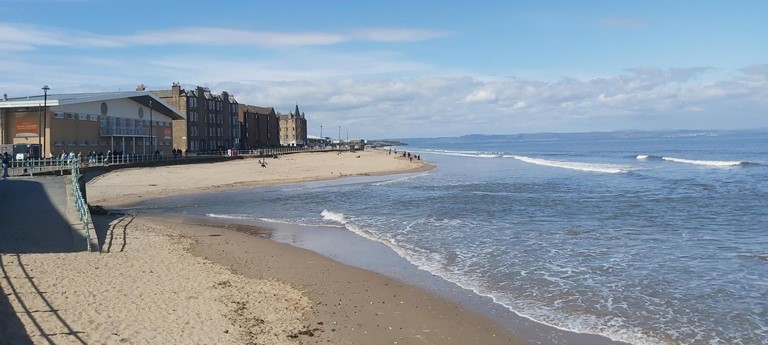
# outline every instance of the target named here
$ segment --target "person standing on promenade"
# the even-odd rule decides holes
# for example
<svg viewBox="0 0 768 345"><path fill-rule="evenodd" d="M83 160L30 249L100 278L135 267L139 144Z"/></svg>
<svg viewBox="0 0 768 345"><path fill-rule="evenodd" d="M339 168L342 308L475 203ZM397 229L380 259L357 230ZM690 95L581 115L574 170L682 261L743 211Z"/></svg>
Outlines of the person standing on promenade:
<svg viewBox="0 0 768 345"><path fill-rule="evenodd" d="M10 176L8 174L8 169L10 162L10 156L6 151L2 156L2 171L3 169L2 179L5 179Z"/></svg>

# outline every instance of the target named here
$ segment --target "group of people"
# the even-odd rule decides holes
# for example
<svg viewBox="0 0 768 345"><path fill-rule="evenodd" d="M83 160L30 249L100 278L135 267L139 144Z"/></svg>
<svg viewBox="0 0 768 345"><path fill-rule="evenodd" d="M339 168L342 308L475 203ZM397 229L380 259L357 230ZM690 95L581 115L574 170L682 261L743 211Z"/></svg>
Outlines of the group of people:
<svg viewBox="0 0 768 345"><path fill-rule="evenodd" d="M402 157L407 158L411 161L414 159L420 160L421 159L420 155L416 155L409 153L411 152L402 151L401 154ZM396 156L398 153L399 152L395 149L394 151L390 148L388 154L388 155L392 155L393 151Z"/></svg>
<svg viewBox="0 0 768 345"><path fill-rule="evenodd" d="M172 152L173 157L175 158L185 156L188 154L186 150L183 151L182 149L173 149Z"/></svg>

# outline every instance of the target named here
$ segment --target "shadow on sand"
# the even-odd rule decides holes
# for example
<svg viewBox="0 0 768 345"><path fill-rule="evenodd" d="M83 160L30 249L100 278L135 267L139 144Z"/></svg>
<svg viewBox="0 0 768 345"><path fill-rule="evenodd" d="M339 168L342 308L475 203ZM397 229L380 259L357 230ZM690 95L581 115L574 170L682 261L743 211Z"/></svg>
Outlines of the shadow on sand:
<svg viewBox="0 0 768 345"><path fill-rule="evenodd" d="M0 181L0 255L0 291L0 344L33 344L20 318L29 319L38 329L28 331L38 333L53 344L45 330L41 329L36 321L35 311L28 308L31 303L41 301L47 306L45 312L56 315L64 326L69 325L58 315L58 311L47 300L44 292L36 285L32 276L23 263L23 254L42 253L62 253L79 251L86 240L75 232L66 217L67 198L65 177L42 177L30 179L9 179ZM68 334L78 339L77 333L69 328ZM19 307L14 311L12 300Z"/></svg>

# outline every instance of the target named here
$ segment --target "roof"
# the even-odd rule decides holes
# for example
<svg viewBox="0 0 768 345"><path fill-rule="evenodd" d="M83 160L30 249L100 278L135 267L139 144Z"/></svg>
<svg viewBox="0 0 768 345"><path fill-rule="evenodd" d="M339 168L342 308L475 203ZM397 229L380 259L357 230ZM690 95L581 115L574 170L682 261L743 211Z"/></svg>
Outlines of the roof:
<svg viewBox="0 0 768 345"><path fill-rule="evenodd" d="M47 98L43 95L30 96L14 98L10 98L7 100L0 100L0 108L32 107L41 105L44 103L50 106L56 106L105 101L119 99L129 99L148 107L151 100L152 104L152 109L170 117L175 120L184 119L184 117L173 107L168 104L156 95L149 91L128 91L124 92L81 93L73 94L48 94Z"/></svg>
<svg viewBox="0 0 768 345"><path fill-rule="evenodd" d="M261 107L249 105L246 106L246 111L252 113L263 114L267 114L274 113L274 108L272 107Z"/></svg>

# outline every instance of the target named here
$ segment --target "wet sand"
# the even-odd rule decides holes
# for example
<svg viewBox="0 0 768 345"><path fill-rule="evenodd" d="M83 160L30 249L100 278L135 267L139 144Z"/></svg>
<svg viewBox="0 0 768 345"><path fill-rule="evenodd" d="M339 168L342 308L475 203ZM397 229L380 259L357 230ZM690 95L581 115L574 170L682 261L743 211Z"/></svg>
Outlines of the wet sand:
<svg viewBox="0 0 768 345"><path fill-rule="evenodd" d="M458 303L429 291L371 271L344 264L312 251L269 240L271 229L231 224L194 224L171 216L129 215L94 217L101 234L102 253L81 253L2 255L3 265L8 271L0 282L5 293L12 282L21 289L7 300L25 329L22 333L10 323L0 322L0 344L55 343L292 344L522 344L520 333ZM267 168L261 168L256 159L210 164L118 170L95 178L87 185L91 205L119 207L158 197L254 186L429 170L432 166L379 152L357 152L340 154L297 154L270 161ZM568 341L574 344L593 344L591 337L584 341ZM24 270L31 271L35 279L24 279Z"/></svg>

